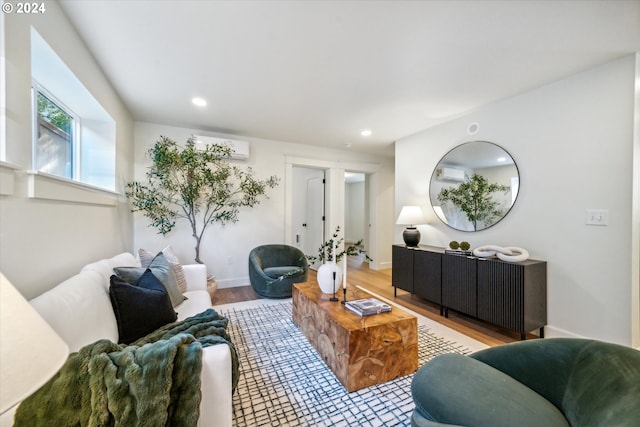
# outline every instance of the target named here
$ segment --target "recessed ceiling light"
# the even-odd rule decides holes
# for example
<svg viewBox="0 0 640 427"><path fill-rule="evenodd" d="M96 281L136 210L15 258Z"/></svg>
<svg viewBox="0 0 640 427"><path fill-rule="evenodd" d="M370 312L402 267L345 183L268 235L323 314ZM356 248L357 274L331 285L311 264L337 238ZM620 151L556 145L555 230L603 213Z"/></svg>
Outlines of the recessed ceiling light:
<svg viewBox="0 0 640 427"><path fill-rule="evenodd" d="M505 162L507 160L506 157L500 157L496 159L498 160L496 161L501 162Z"/></svg>
<svg viewBox="0 0 640 427"><path fill-rule="evenodd" d="M366 130L362 130L360 134L365 137L367 137L371 135L372 133L372 131L368 129L364 129Z"/></svg>
<svg viewBox="0 0 640 427"><path fill-rule="evenodd" d="M192 103L197 106L202 107L206 106L207 105L207 101L203 98L199 97L196 97L192 98Z"/></svg>

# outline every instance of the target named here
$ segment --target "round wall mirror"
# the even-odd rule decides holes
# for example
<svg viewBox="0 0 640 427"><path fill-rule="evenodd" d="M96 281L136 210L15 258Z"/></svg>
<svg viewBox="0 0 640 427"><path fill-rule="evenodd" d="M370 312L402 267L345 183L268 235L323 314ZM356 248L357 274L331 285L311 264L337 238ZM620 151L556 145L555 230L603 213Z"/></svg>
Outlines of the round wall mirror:
<svg viewBox="0 0 640 427"><path fill-rule="evenodd" d="M437 216L448 226L461 231L479 231L493 226L507 215L517 198L519 187L519 172L513 159L507 151L492 142L474 141L457 146L446 154L437 165L432 175L429 188L430 201Z"/></svg>

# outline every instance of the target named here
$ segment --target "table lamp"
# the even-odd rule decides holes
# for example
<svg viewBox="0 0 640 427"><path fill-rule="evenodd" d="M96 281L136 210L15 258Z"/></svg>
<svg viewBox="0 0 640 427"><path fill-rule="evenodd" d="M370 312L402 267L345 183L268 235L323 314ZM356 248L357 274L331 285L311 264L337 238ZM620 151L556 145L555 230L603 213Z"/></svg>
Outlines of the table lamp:
<svg viewBox="0 0 640 427"><path fill-rule="evenodd" d="M52 328L6 278L0 272L0 416L7 416L16 405L36 391L57 373L68 357L69 351L67 344L56 333Z"/></svg>
<svg viewBox="0 0 640 427"><path fill-rule="evenodd" d="M403 206L396 222L399 225L405 225L407 226L403 232L403 239L407 247L417 247L420 241L420 233L415 226L426 223L423 212L419 206Z"/></svg>

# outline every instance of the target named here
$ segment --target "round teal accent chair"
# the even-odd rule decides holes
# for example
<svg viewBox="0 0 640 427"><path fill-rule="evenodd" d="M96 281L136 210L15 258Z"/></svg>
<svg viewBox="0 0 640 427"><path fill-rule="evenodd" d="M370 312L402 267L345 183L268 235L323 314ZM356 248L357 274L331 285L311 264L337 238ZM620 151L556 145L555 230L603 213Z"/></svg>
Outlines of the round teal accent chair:
<svg viewBox="0 0 640 427"><path fill-rule="evenodd" d="M270 244L256 247L249 253L249 276L251 285L255 292L262 297L269 298L287 298L292 296L292 283L306 282L308 274L308 262L306 257L300 249L292 246L281 244Z"/></svg>
<svg viewBox="0 0 640 427"><path fill-rule="evenodd" d="M416 372L411 387L415 407L411 421L412 427L442 426L541 427L565 426L578 427L616 427L640 425L640 351L619 345L587 339L552 338L523 341L486 349L467 356L456 354L444 354L429 361Z"/></svg>

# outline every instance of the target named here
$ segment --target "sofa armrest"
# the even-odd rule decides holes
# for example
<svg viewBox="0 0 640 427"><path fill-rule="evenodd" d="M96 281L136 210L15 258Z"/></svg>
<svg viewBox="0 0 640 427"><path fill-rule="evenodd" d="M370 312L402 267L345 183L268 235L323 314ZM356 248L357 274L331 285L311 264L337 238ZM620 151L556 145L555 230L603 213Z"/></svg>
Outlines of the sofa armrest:
<svg viewBox="0 0 640 427"><path fill-rule="evenodd" d="M187 287L187 291L191 291L202 290L207 291L207 274L206 265L202 264L191 264L187 265L182 265Z"/></svg>
<svg viewBox="0 0 640 427"><path fill-rule="evenodd" d="M232 364L229 346L221 344L203 348L203 363L201 375L201 384L202 398L200 406L200 416L198 422L198 427L231 427L232 423Z"/></svg>

